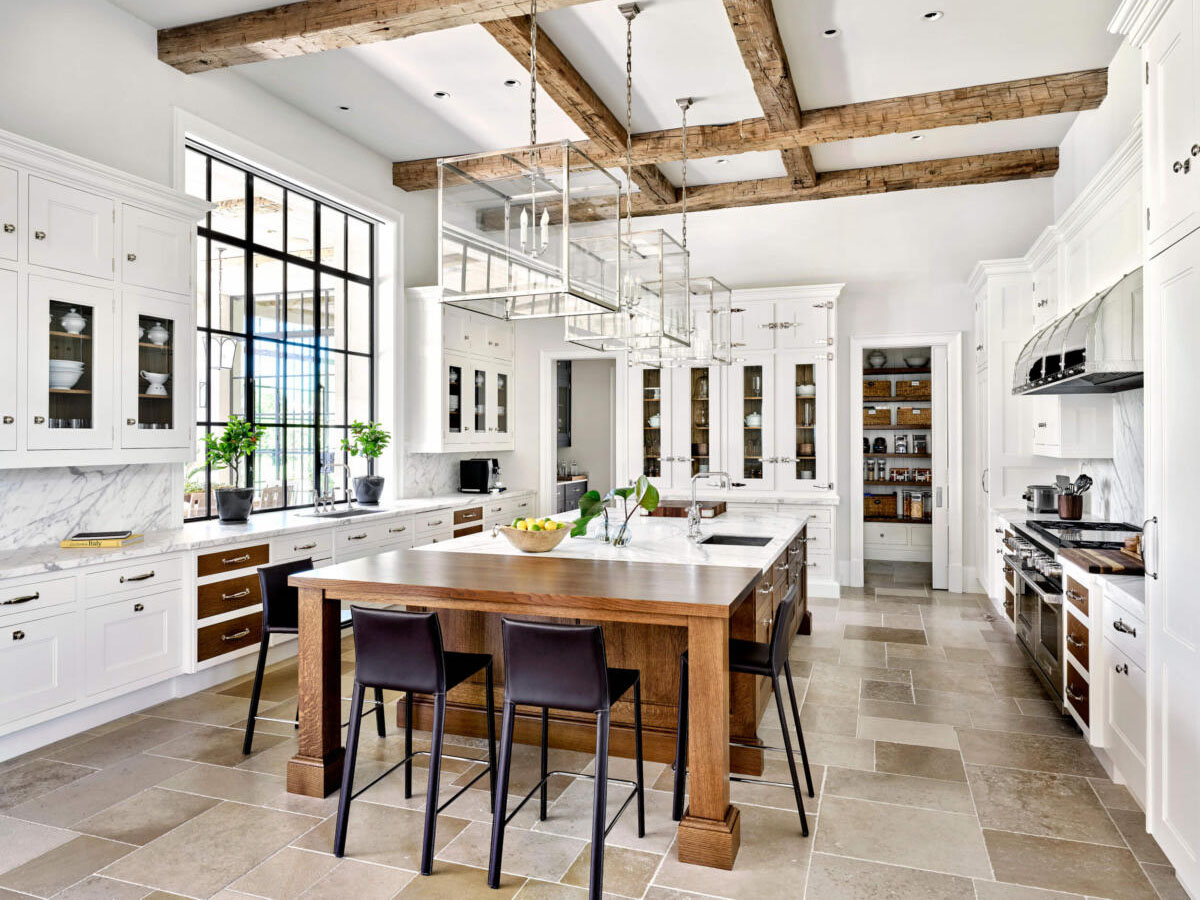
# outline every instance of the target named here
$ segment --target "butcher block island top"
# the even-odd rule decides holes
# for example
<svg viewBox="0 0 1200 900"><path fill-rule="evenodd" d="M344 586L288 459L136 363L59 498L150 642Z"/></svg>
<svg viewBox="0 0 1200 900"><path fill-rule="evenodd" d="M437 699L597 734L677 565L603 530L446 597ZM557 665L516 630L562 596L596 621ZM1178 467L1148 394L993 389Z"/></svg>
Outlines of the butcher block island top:
<svg viewBox="0 0 1200 900"><path fill-rule="evenodd" d="M633 543L619 550L597 538L603 523L593 520L588 537L568 538L548 553L524 554L490 531L413 550L388 552L291 576L299 592L300 734L298 752L287 765L288 791L322 797L337 789L344 757L341 726L341 604L399 605L412 610L437 610L447 650L492 654L498 700L503 696L504 664L500 623L501 616L572 623L599 623L604 631L609 665L641 671L645 757L665 763L673 760L678 708L680 654L689 652L689 797L676 845L680 861L730 869L740 846L740 813L730 802L730 772L761 774L764 759L756 731L771 692L766 680L728 672L730 639L768 641L780 602L795 596L798 614L785 627L808 630L805 557L807 517L754 514L729 514L704 523L704 535L770 538L764 546L712 545L688 540L685 520L638 517L632 521ZM463 683L447 694L445 732L481 738L488 732L484 682L480 678ZM549 745L589 753L595 741L596 717L591 714L550 710ZM609 750L611 755L633 756L632 708L620 702L612 710ZM537 744L541 733L541 710L518 708L515 740ZM428 730L433 722L430 697L414 696L414 727ZM397 720L403 725L405 703L397 704ZM757 746L730 748L731 738Z"/></svg>

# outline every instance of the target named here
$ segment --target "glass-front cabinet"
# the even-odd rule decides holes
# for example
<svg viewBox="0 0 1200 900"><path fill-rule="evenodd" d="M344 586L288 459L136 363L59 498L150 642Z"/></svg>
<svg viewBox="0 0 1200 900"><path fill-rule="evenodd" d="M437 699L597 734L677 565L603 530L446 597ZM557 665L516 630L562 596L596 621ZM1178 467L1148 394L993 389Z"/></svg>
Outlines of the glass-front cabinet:
<svg viewBox="0 0 1200 900"><path fill-rule="evenodd" d="M28 394L29 400L28 446L32 449L103 449L113 447L114 392L112 388L115 303L113 290L33 276L29 278Z"/></svg>
<svg viewBox="0 0 1200 900"><path fill-rule="evenodd" d="M17 449L18 384L18 356L17 351L18 333L16 327L0 328L0 451L13 451ZM0 316L4 322L17 323L18 275L14 271L0 269Z"/></svg>
<svg viewBox="0 0 1200 900"><path fill-rule="evenodd" d="M513 398L511 388L513 377L511 368L504 366L494 366L488 374L489 380L490 399L489 410L490 420L488 425L489 443L513 439L512 426L513 419L512 402Z"/></svg>
<svg viewBox="0 0 1200 900"><path fill-rule="evenodd" d="M466 359L447 354L443 371L443 384L444 404L443 408L444 426L444 439L447 444L459 444L466 443L469 425L465 419L464 398L474 394L465 392L464 384L468 375L468 365Z"/></svg>
<svg viewBox="0 0 1200 900"><path fill-rule="evenodd" d="M719 371L713 367L687 366L670 370L672 383L672 472L674 488L687 487L693 475L722 470Z"/></svg>
<svg viewBox="0 0 1200 900"><path fill-rule="evenodd" d="M638 368L633 370L635 389L632 407L639 426L634 431L638 436L638 444L641 461L640 474L648 478L659 488L669 487L672 467L670 444L671 419L670 384L669 370L654 368Z"/></svg>
<svg viewBox="0 0 1200 900"><path fill-rule="evenodd" d="M490 374L481 364L472 364L471 371L470 387L472 401L470 422L471 439L472 443L487 443L489 437L488 433L489 411L491 405L489 395Z"/></svg>
<svg viewBox="0 0 1200 900"><path fill-rule="evenodd" d="M174 447L187 445L192 429L187 401L193 376L190 361L192 336L188 321L189 308L186 301L126 292L123 299L121 328L118 339L121 365L120 386L122 401L122 446L133 448Z"/></svg>
<svg viewBox="0 0 1200 900"><path fill-rule="evenodd" d="M730 366L728 378L728 396L730 447L730 474L733 480L745 484L747 488L770 489L774 487L776 455L775 451L776 405L775 360L769 354L753 354Z"/></svg>
<svg viewBox="0 0 1200 900"><path fill-rule="evenodd" d="M776 361L778 381L776 447L778 455L776 466L777 477L775 488L784 490L827 489L829 480L829 418L827 382L830 363L826 354L787 353L778 355Z"/></svg>

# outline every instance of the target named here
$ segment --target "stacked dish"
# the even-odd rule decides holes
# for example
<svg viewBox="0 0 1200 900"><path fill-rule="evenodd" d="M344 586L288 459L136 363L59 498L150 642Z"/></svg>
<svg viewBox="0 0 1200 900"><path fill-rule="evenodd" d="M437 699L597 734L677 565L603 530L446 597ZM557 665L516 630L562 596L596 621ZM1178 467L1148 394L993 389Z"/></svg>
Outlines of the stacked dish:
<svg viewBox="0 0 1200 900"><path fill-rule="evenodd" d="M73 388L83 375L85 367L85 363L81 361L50 359L49 364L49 388L54 389L64 390Z"/></svg>

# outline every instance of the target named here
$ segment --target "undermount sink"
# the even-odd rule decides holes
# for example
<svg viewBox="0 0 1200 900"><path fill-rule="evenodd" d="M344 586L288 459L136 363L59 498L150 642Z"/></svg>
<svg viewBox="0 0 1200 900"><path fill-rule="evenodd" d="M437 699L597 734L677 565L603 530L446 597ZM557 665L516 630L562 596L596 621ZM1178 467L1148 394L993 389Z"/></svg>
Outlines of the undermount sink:
<svg viewBox="0 0 1200 900"><path fill-rule="evenodd" d="M301 514L301 516L326 519L340 519L354 517L364 515L376 514L385 511L382 509L365 509L356 507L354 508L344 509L331 512L309 512Z"/></svg>
<svg viewBox="0 0 1200 900"><path fill-rule="evenodd" d="M712 534L700 540L701 544L760 547L768 545L774 538L768 537L718 534Z"/></svg>

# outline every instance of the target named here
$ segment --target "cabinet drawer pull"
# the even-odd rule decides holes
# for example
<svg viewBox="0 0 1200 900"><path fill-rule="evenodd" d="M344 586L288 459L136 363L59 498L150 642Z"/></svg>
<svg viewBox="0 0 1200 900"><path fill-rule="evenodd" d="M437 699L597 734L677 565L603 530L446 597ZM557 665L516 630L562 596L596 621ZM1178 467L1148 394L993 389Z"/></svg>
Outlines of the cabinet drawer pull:
<svg viewBox="0 0 1200 900"><path fill-rule="evenodd" d="M434 521L427 521L427 526L431 527L435 527L439 526L443 524L443 520L438 520Z"/></svg>
<svg viewBox="0 0 1200 900"><path fill-rule="evenodd" d="M1080 694L1073 690L1071 686L1067 684L1066 689L1066 694L1069 699L1081 703L1088 703L1088 696Z"/></svg>
<svg viewBox="0 0 1200 900"><path fill-rule="evenodd" d="M1087 642L1072 635L1068 634L1066 640L1068 644L1074 647L1085 647Z"/></svg>
<svg viewBox="0 0 1200 900"><path fill-rule="evenodd" d="M407 530L407 526L402 526L397 527L389 528L389 533L394 534L402 533Z"/></svg>
<svg viewBox="0 0 1200 900"><path fill-rule="evenodd" d="M248 588L229 594L221 594L221 599L226 601L240 599L250 595L252 591Z"/></svg>
<svg viewBox="0 0 1200 900"><path fill-rule="evenodd" d="M221 559L221 563L224 565L231 565L237 563L248 561L252 558L250 554L243 554L243 555L235 557Z"/></svg>
<svg viewBox="0 0 1200 900"><path fill-rule="evenodd" d="M121 576L119 580L120 583L133 582L139 582L154 578L156 573L153 569L148 572L135 576Z"/></svg>
<svg viewBox="0 0 1200 900"><path fill-rule="evenodd" d="M221 640L226 642L230 641L239 640L247 636L251 633L251 629L248 627L238 631L224 634L221 636Z"/></svg>
<svg viewBox="0 0 1200 900"><path fill-rule="evenodd" d="M46 239L46 233L40 230L34 231L34 239L41 241Z"/></svg>
<svg viewBox="0 0 1200 900"><path fill-rule="evenodd" d="M814 561L807 561L802 564L806 567L815 567L819 564Z"/></svg>
<svg viewBox="0 0 1200 900"><path fill-rule="evenodd" d="M501 512L503 508L501 507L495 507L488 510L493 513L497 513Z"/></svg>
<svg viewBox="0 0 1200 900"><path fill-rule="evenodd" d="M1200 156L1200 144L1193 144L1190 152L1193 157Z"/></svg>
<svg viewBox="0 0 1200 900"><path fill-rule="evenodd" d="M25 595L13 598L0 602L0 606L14 605L18 605L33 601L40 598L40 592L36 592L30 595Z"/></svg>
<svg viewBox="0 0 1200 900"><path fill-rule="evenodd" d="M1122 619L1119 618L1113 622L1113 629L1119 632L1127 634L1132 637L1136 637L1137 632L1135 628L1124 623Z"/></svg>
<svg viewBox="0 0 1200 900"><path fill-rule="evenodd" d="M765 629L769 631L773 622L773 616L765 616L761 621L761 623Z"/></svg>
<svg viewBox="0 0 1200 900"><path fill-rule="evenodd" d="M318 546L317 542L312 542L306 544L294 545L293 550L298 551L314 549Z"/></svg>
<svg viewBox="0 0 1200 900"><path fill-rule="evenodd" d="M45 417L41 416L34 416L33 419L34 424L40 425L45 423Z"/></svg>
<svg viewBox="0 0 1200 900"><path fill-rule="evenodd" d="M12 640L17 641L23 640L25 637L25 632L21 630L16 630L12 632Z"/></svg>
<svg viewBox="0 0 1200 900"><path fill-rule="evenodd" d="M135 253L129 252L126 257L127 261L132 262L136 261L137 257Z"/></svg>
<svg viewBox="0 0 1200 900"><path fill-rule="evenodd" d="M135 603L133 608L134 612L140 612L144 611L144 605L141 603Z"/></svg>
<svg viewBox="0 0 1200 900"><path fill-rule="evenodd" d="M134 426L137 424L137 420L134 418L127 418L126 421L127 426Z"/></svg>
<svg viewBox="0 0 1200 900"><path fill-rule="evenodd" d="M9 223L5 223L3 227L4 233L11 234L15 232L15 225Z"/></svg>
<svg viewBox="0 0 1200 900"><path fill-rule="evenodd" d="M1068 588L1065 593L1067 598L1077 605L1081 605L1087 602L1085 597L1078 592Z"/></svg>
<svg viewBox="0 0 1200 900"><path fill-rule="evenodd" d="M1114 666L1114 671L1119 674L1122 674L1128 676L1128 664L1119 664Z"/></svg>
<svg viewBox="0 0 1200 900"><path fill-rule="evenodd" d="M359 533L361 534L347 536L347 540L352 541L357 541L365 539L368 537L367 533Z"/></svg>
<svg viewBox="0 0 1200 900"><path fill-rule="evenodd" d="M14 424L15 420L14 416L8 415L4 415L2 419L3 424L9 425Z"/></svg>

